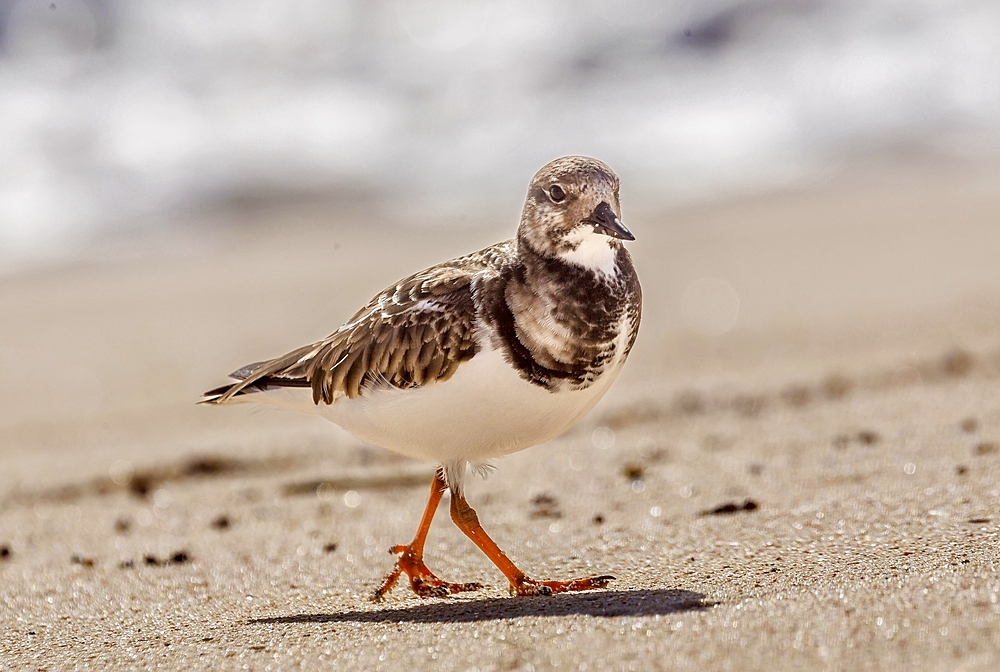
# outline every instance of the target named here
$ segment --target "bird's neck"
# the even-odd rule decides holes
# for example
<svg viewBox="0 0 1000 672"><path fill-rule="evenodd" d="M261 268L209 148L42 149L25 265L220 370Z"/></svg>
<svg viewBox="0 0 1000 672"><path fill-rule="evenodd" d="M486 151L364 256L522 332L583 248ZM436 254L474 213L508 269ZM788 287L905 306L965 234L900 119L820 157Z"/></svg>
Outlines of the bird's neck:
<svg viewBox="0 0 1000 672"><path fill-rule="evenodd" d="M556 256L560 259L568 263L582 268L593 273L610 277L616 275L618 271L617 260L620 243L612 238L593 232L590 227L579 227L567 235L564 239L564 249L558 252Z"/></svg>
<svg viewBox="0 0 1000 672"><path fill-rule="evenodd" d="M622 247L619 241L592 231L589 227L577 227L558 240L539 240L519 231L517 242L523 256L527 259L535 258L544 268L554 265L569 267L565 269L559 269L559 275L574 271L596 276L602 279L613 279L618 275L620 254Z"/></svg>

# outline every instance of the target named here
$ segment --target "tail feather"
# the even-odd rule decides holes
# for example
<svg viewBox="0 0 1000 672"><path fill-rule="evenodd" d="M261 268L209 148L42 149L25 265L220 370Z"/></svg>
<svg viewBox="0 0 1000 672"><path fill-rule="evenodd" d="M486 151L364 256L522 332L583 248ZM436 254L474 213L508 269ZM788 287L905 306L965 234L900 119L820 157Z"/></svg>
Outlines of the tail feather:
<svg viewBox="0 0 1000 672"><path fill-rule="evenodd" d="M279 358L247 365L229 375L238 381L212 390L205 393L199 403L224 404L234 397L246 394L263 391L275 387L312 387L307 374L294 366L304 361L304 355L315 353L322 344L322 342L297 349ZM289 371L289 367L295 367L293 371Z"/></svg>
<svg viewBox="0 0 1000 672"><path fill-rule="evenodd" d="M266 360L246 365L235 371L229 374L229 377L239 381L245 380L264 365L268 363Z"/></svg>
<svg viewBox="0 0 1000 672"><path fill-rule="evenodd" d="M224 403L219 400L228 393L233 388L239 385L245 380L252 375L254 371L268 362L265 361L249 364L229 374L229 377L237 381L236 383L230 383L213 389L203 393L202 398L196 403L201 404L213 404ZM236 396L260 390L248 389L246 390L237 390L232 396Z"/></svg>
<svg viewBox="0 0 1000 672"><path fill-rule="evenodd" d="M243 381L250 376L254 365L249 365L231 375L237 382L227 384L205 392L197 404L225 404L235 397L267 391L269 389L295 387L311 387L310 381L303 379L284 379L276 377L265 377L255 380L248 384Z"/></svg>
<svg viewBox="0 0 1000 672"><path fill-rule="evenodd" d="M231 383L213 389L203 393L202 398L198 400L197 404L218 404L220 399L238 383ZM242 394L244 392L237 392L236 395Z"/></svg>

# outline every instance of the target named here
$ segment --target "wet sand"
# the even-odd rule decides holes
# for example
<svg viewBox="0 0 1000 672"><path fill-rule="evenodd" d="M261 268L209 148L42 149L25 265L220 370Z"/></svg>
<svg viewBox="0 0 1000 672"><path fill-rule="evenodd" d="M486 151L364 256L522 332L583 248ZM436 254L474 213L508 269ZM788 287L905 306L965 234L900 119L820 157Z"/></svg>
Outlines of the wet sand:
<svg viewBox="0 0 1000 672"><path fill-rule="evenodd" d="M196 407L193 400L235 368L327 334L380 288L406 273L510 236L510 222L482 229L411 230L352 214L330 223L320 205L193 218L163 240L112 248L97 257L6 277L0 287L0 602L0 659L5 669L550 669L878 669L991 670L1000 665L1000 221L1000 171L996 167L929 165L859 171L795 190L662 211L625 208L645 299L644 323L632 359L608 396L582 424L561 438L501 461L488 480L470 480L470 501L500 545L532 576L550 579L609 573L618 577L606 590L547 598L509 598L502 577L440 511L429 540L427 562L443 579L485 583L479 594L421 601L400 586L380 605L366 599L393 563L386 548L409 540L420 516L432 468L365 445L321 420L278 411Z"/></svg>

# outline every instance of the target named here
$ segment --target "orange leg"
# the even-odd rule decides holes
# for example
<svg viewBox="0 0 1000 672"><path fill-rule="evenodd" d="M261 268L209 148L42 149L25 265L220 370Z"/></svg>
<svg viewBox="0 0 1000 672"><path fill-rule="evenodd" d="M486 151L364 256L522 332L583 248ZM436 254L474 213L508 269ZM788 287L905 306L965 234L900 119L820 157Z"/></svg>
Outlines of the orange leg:
<svg viewBox="0 0 1000 672"><path fill-rule="evenodd" d="M455 593L477 590L483 587L477 583L467 583L461 584L445 582L438 578L424 565L422 555L427 535L437 508L447 486L442 471L439 469L431 486L430 496L415 536L410 545L397 545L388 550L392 554L401 554L394 567L374 594L373 599L378 602L394 587L402 572L408 576L413 592L422 597L442 597Z"/></svg>
<svg viewBox="0 0 1000 672"><path fill-rule="evenodd" d="M568 581L535 581L523 573L506 555L487 534L480 524L476 513L463 497L453 492L451 502L451 515L454 522L487 556L509 580L511 593L521 596L546 595L557 593L579 591L605 587L615 577L606 575Z"/></svg>

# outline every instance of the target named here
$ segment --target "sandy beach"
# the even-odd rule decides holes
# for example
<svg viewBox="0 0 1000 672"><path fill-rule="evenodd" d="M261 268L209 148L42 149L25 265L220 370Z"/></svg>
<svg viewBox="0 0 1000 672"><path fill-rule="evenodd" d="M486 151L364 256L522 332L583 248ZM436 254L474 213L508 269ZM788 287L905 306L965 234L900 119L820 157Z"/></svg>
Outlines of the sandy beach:
<svg viewBox="0 0 1000 672"><path fill-rule="evenodd" d="M633 356L606 399L571 433L501 461L488 480L470 479L469 500L496 541L533 577L553 579L608 573L617 577L606 590L542 598L509 598L503 578L440 511L428 543L427 564L445 580L482 582L486 589L458 598L420 600L400 586L380 605L367 599L392 564L388 546L409 541L420 515L433 468L366 445L320 419L272 410L195 407L199 395L243 364L280 354L329 333L372 295L400 276L513 235L517 212L486 227L413 228L321 202L194 215L151 238L100 246L99 253L0 278L0 668L14 670L113 669L620 670L995 670L1000 659L1000 166L926 162L851 169L798 188L661 211L623 205L644 295L643 323Z"/></svg>

